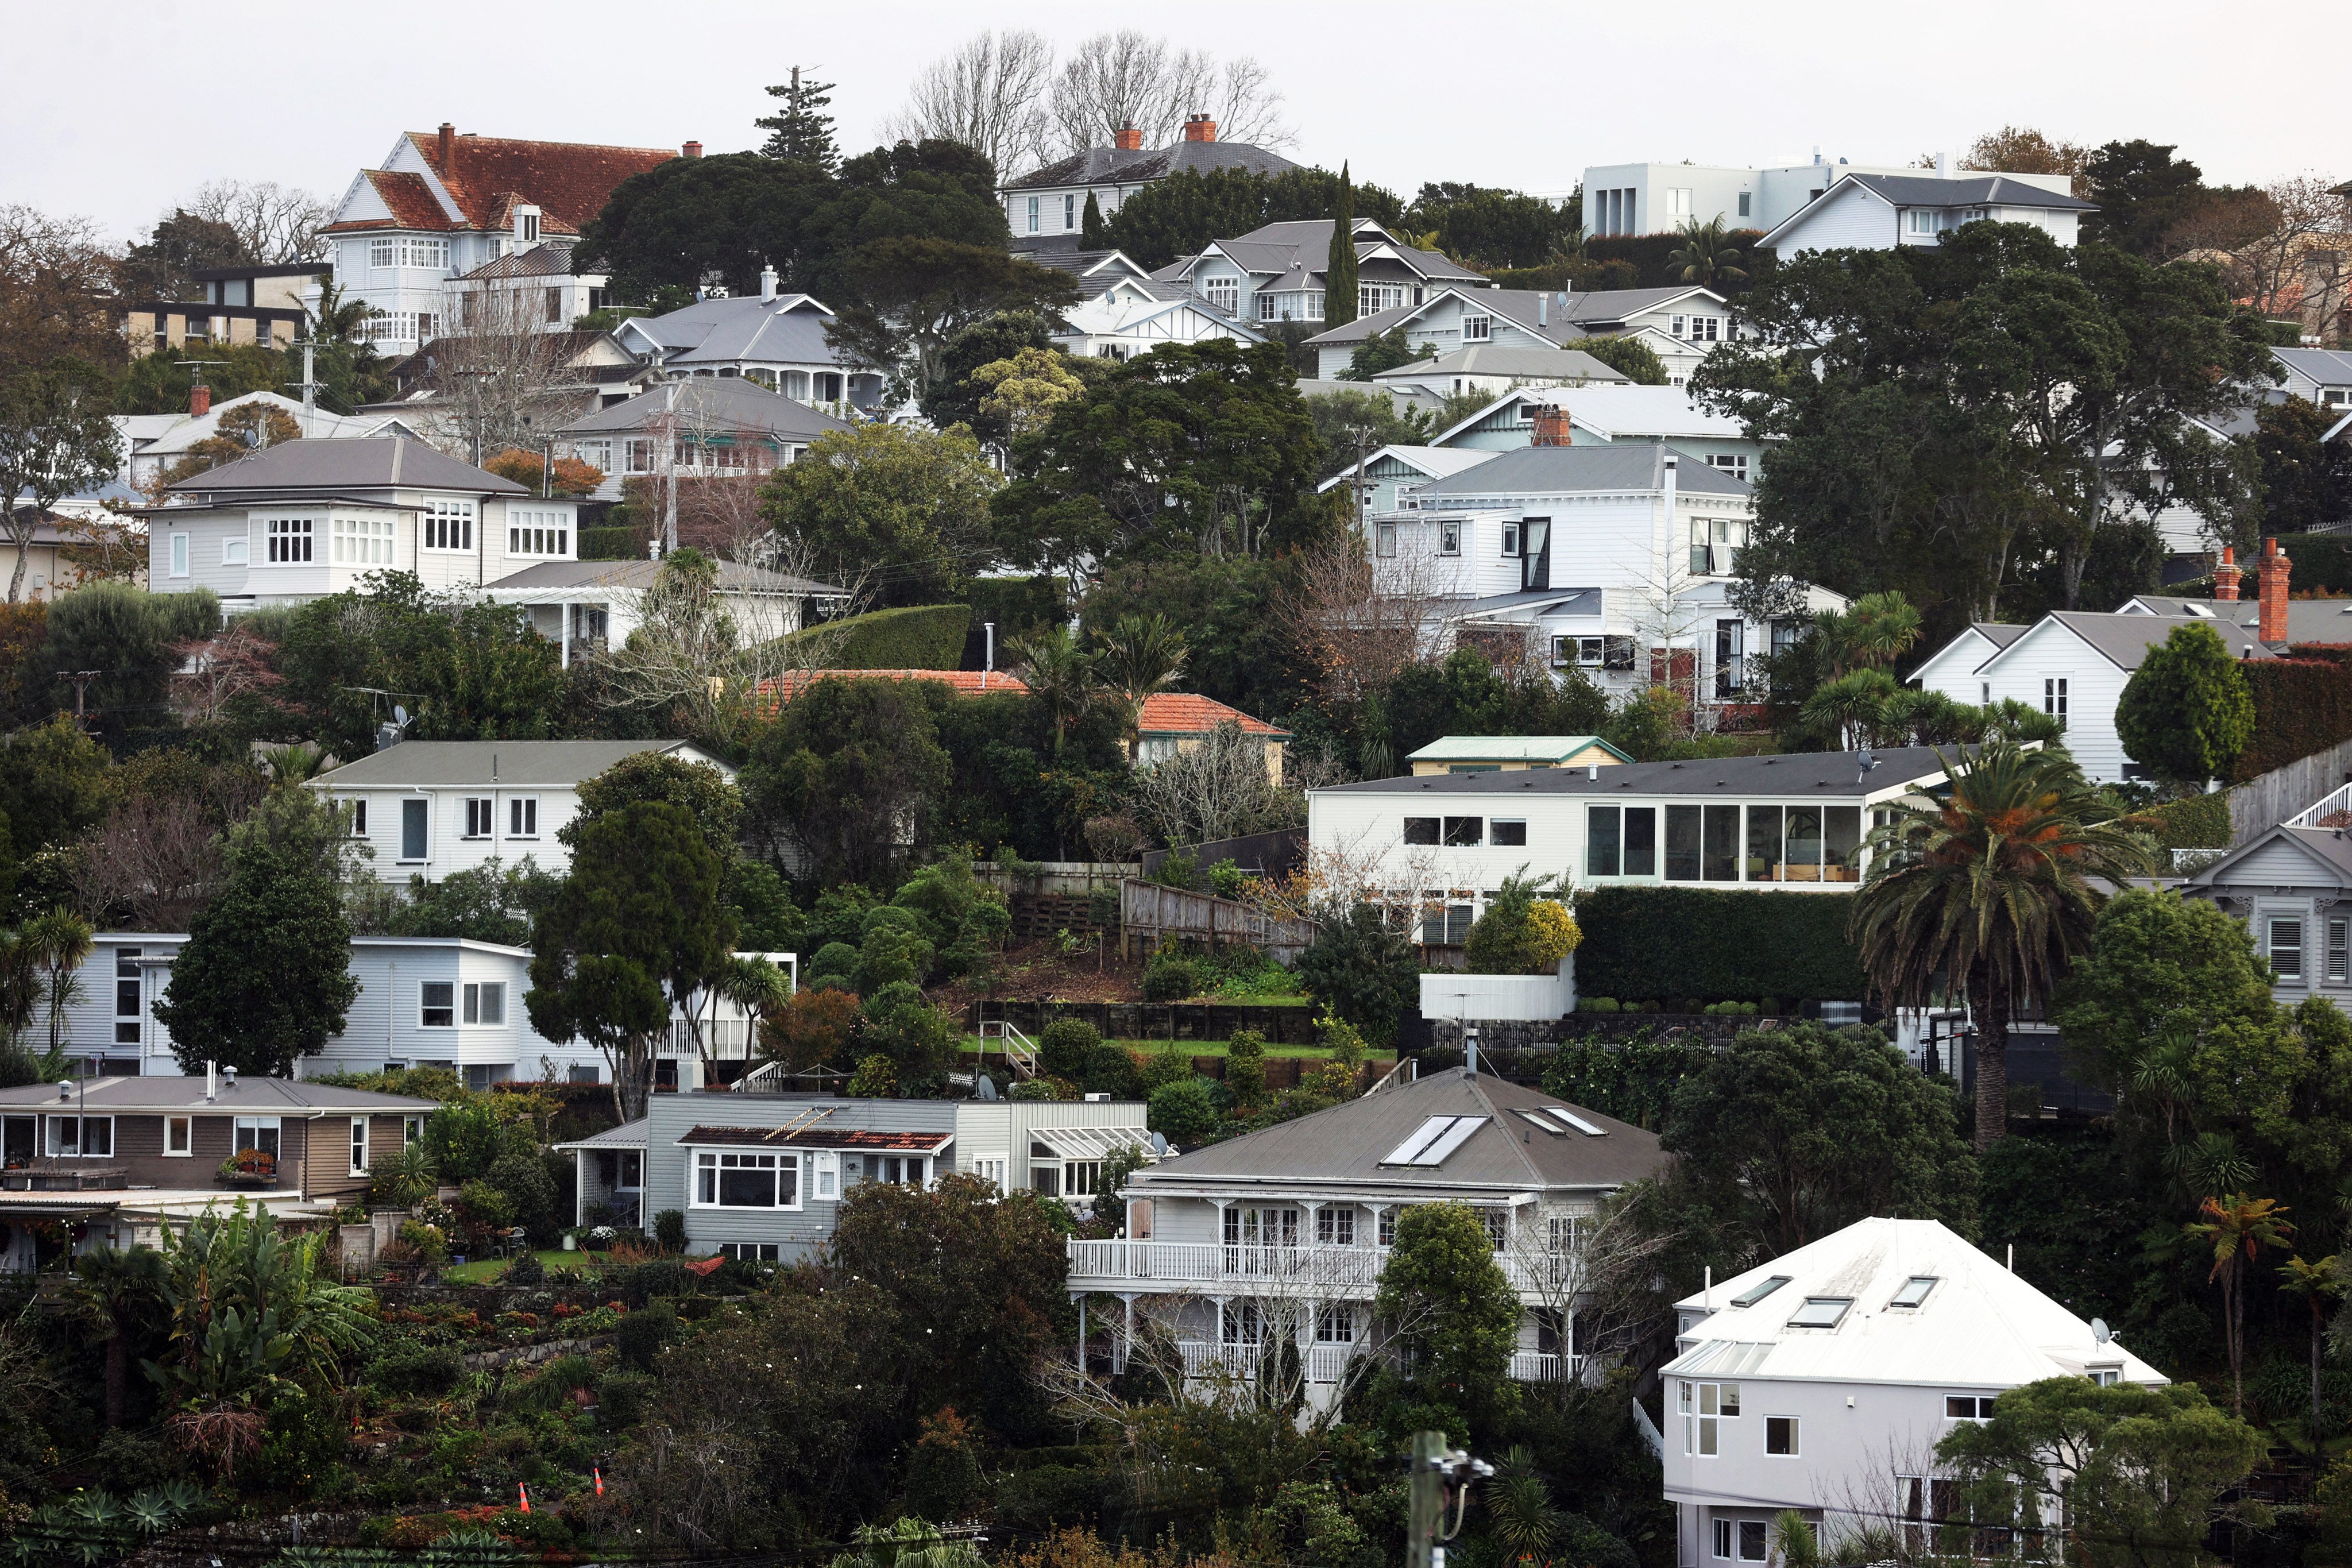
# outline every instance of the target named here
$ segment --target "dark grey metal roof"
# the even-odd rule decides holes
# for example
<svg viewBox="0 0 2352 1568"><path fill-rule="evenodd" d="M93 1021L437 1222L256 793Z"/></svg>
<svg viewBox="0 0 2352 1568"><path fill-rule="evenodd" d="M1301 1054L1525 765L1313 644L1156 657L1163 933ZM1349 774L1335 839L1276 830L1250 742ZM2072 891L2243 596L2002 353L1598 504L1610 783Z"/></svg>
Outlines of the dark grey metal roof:
<svg viewBox="0 0 2352 1568"><path fill-rule="evenodd" d="M2150 647L2164 642L2177 626L2190 623L2190 616L2053 611L2046 619L2058 623L2125 671L2137 670ZM2248 627L2217 616L2194 622L2213 626L2233 657L2268 659L2276 656L2253 637Z"/></svg>
<svg viewBox="0 0 2352 1568"><path fill-rule="evenodd" d="M644 1150L648 1146L647 1119L640 1118L572 1142L559 1143L551 1147L558 1151L593 1150Z"/></svg>
<svg viewBox="0 0 2352 1568"><path fill-rule="evenodd" d="M1970 623L1970 628L2000 648L2005 648L2031 627L2025 625L2003 623Z"/></svg>
<svg viewBox="0 0 2352 1568"><path fill-rule="evenodd" d="M600 774L625 759L646 752L672 752L694 762L716 763L719 762L685 740L637 740L634 741L407 741L353 761L314 778L314 785L329 792L362 787L457 787L497 784L509 787L570 787Z"/></svg>
<svg viewBox="0 0 2352 1568"><path fill-rule="evenodd" d="M622 329L661 346L667 366L748 363L853 366L855 361L837 353L827 341L825 327L835 313L819 300L803 294L788 294L768 299L754 296L706 300L657 317L631 319Z"/></svg>
<svg viewBox="0 0 2352 1568"><path fill-rule="evenodd" d="M1567 616L1599 616L1602 611L1601 589L1596 587L1545 590L1526 590L1470 600L1463 609L1467 616L1477 616L1539 605L1548 613Z"/></svg>
<svg viewBox="0 0 2352 1568"><path fill-rule="evenodd" d="M173 493L217 495L250 491L350 491L396 489L458 491L479 495L530 495L529 488L446 455L423 443L400 437L365 437L350 439L286 441L165 487Z"/></svg>
<svg viewBox="0 0 2352 1568"><path fill-rule="evenodd" d="M600 588L643 589L651 587L657 577L661 564L646 558L614 561L547 561L534 563L485 585L486 591ZM843 588L733 562L718 562L717 587L723 592L782 595L843 595Z"/></svg>
<svg viewBox="0 0 2352 1568"><path fill-rule="evenodd" d="M1095 146L1059 160L1001 186L1006 192L1100 184L1129 184L1161 179L1181 172L1206 173L1217 169L1238 169L1264 175L1281 173L1299 166L1278 153L1244 142L1181 141L1167 147L1148 150Z"/></svg>
<svg viewBox="0 0 2352 1568"><path fill-rule="evenodd" d="M1858 752L1838 752L1664 763L1626 763L1602 768L1594 779L1580 769L1372 780L1328 787L1325 794L1446 795L1517 795L1527 792L1604 796L1624 794L1731 796L1801 795L1857 799L1944 778L1946 766L1935 747L1907 747L1874 752L1874 768L1864 774Z"/></svg>
<svg viewBox="0 0 2352 1568"><path fill-rule="evenodd" d="M619 434L643 429L654 422L677 417L691 429L725 433L759 434L806 441L851 427L849 423L741 377L701 376L653 386L613 406L597 410L557 432L565 437Z"/></svg>
<svg viewBox="0 0 2352 1568"><path fill-rule="evenodd" d="M1428 359L1380 373L1382 377L1396 378L1412 375L1477 374L1540 377L1602 383L1631 383L1628 376L1582 351L1559 348L1533 348L1487 342L1473 344Z"/></svg>
<svg viewBox="0 0 2352 1568"><path fill-rule="evenodd" d="M232 1088L226 1075L219 1079L215 1099L205 1101L206 1076L155 1075L101 1079L68 1085L69 1096L60 1100L58 1084L47 1084L0 1089L0 1105L9 1109L83 1107L112 1113L198 1110L276 1115L293 1110L381 1113L428 1113L439 1108L436 1101L306 1081L249 1075L241 1075Z"/></svg>
<svg viewBox="0 0 2352 1568"><path fill-rule="evenodd" d="M1174 1157L1135 1173L1132 1190L1232 1183L1325 1183L1388 1187L1612 1190L1655 1174L1668 1163L1654 1134L1580 1107L1567 1107L1605 1135L1541 1131L1517 1112L1566 1104L1560 1099L1488 1075L1471 1076L1454 1068L1316 1113ZM1487 1121L1437 1166L1386 1165L1381 1162L1433 1116L1484 1116Z"/></svg>
<svg viewBox="0 0 2352 1568"><path fill-rule="evenodd" d="M573 247L571 244L546 243L537 246L527 251L496 258L464 275L467 279L476 280L530 277L571 276Z"/></svg>
<svg viewBox="0 0 2352 1568"><path fill-rule="evenodd" d="M1749 485L1663 441L1565 446L1529 447L1499 453L1491 460L1423 487L1420 493L1423 510L1433 501L1473 508L1489 497L1528 497L1591 491L1649 490L1658 488L1661 457L1671 452L1678 457L1676 485L1680 492L1744 497L1752 493Z"/></svg>
<svg viewBox="0 0 2352 1568"><path fill-rule="evenodd" d="M1838 182L1851 181L1867 187L1900 207L1987 205L2028 206L2063 211L2090 212L2098 210L2095 204L2000 174L1945 178L1930 174L1895 175L1847 173Z"/></svg>

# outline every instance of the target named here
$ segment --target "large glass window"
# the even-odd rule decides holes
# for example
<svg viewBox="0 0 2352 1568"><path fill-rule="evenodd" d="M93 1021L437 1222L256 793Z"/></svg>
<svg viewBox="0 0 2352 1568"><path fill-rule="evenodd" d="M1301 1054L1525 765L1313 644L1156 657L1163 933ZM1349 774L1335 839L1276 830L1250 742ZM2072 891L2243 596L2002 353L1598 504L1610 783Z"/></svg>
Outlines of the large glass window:
<svg viewBox="0 0 2352 1568"><path fill-rule="evenodd" d="M1861 808L1857 806L1831 806L1822 809L1822 881L1853 882L1860 880Z"/></svg>
<svg viewBox="0 0 2352 1568"><path fill-rule="evenodd" d="M1665 807L1665 857L1664 878L1670 881L1696 881L1700 879L1702 808L1696 805L1671 805Z"/></svg>
<svg viewBox="0 0 2352 1568"><path fill-rule="evenodd" d="M1484 818L1476 816L1450 816L1444 819L1444 843L1449 847L1475 847L1484 842Z"/></svg>
<svg viewBox="0 0 2352 1568"><path fill-rule="evenodd" d="M142 948L127 947L117 950L114 1015L114 1041L121 1046L141 1044L143 1004L140 961Z"/></svg>
<svg viewBox="0 0 2352 1568"><path fill-rule="evenodd" d="M259 1152L274 1163L280 1155L280 1121L274 1117L236 1117L233 1125L233 1148L237 1154L251 1151Z"/></svg>
<svg viewBox="0 0 2352 1568"><path fill-rule="evenodd" d="M1739 860L1740 807L1734 805L1708 805L1704 808L1703 878L1709 881L1736 881L1739 879Z"/></svg>
<svg viewBox="0 0 2352 1568"><path fill-rule="evenodd" d="M798 1208L798 1155L764 1152L738 1152L704 1150L696 1152L695 1206L763 1208Z"/></svg>
<svg viewBox="0 0 2352 1568"><path fill-rule="evenodd" d="M1783 816L1781 807L1751 805L1747 808L1747 879L1750 881L1778 881L1782 879L1782 839Z"/></svg>
<svg viewBox="0 0 2352 1568"><path fill-rule="evenodd" d="M1822 810L1819 806L1803 805L1786 808L1782 880L1815 882L1822 880Z"/></svg>
<svg viewBox="0 0 2352 1568"><path fill-rule="evenodd" d="M1623 850L1623 875L1630 877L1650 877L1657 874L1656 835L1656 807L1625 807L1622 826Z"/></svg>
<svg viewBox="0 0 2352 1568"><path fill-rule="evenodd" d="M429 803L423 798L408 798L402 801L401 848L399 857L404 861L420 861L425 858L427 852L427 810Z"/></svg>
<svg viewBox="0 0 2352 1568"><path fill-rule="evenodd" d="M1622 874L1622 807L1595 805L1588 808L1587 875L1593 878L1616 877Z"/></svg>

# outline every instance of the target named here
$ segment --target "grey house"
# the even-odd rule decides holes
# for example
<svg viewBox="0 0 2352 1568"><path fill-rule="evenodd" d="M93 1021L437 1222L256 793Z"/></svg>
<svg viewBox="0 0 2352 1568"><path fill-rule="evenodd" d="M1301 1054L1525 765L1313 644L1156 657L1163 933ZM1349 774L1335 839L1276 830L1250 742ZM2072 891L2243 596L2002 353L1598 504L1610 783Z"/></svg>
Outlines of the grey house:
<svg viewBox="0 0 2352 1568"><path fill-rule="evenodd" d="M2352 784L2347 784L2277 826L2231 848L2189 877L2180 889L2185 897L2202 898L2248 922L2257 951L2270 962L2277 1001L2290 1005L2313 996L2325 996L2352 1010Z"/></svg>

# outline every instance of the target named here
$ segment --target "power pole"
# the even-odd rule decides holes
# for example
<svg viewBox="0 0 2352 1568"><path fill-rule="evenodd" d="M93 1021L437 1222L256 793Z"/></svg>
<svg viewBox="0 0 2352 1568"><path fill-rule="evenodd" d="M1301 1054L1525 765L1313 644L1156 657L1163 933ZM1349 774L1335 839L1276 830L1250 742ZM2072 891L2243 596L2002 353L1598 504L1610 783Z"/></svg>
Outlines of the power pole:
<svg viewBox="0 0 2352 1568"><path fill-rule="evenodd" d="M1412 1436L1409 1466L1409 1513L1405 1568L1445 1568L1444 1544L1461 1529L1461 1512L1466 1506L1468 1483L1474 1479L1492 1476L1492 1467L1459 1450L1449 1450L1442 1432L1423 1431ZM1454 1490L1457 1515L1452 1531L1444 1529L1448 1489Z"/></svg>
<svg viewBox="0 0 2352 1568"><path fill-rule="evenodd" d="M85 696L87 686L100 677L103 672L99 670L59 672L59 679L73 685L75 693L75 717L78 728L88 730L85 709Z"/></svg>

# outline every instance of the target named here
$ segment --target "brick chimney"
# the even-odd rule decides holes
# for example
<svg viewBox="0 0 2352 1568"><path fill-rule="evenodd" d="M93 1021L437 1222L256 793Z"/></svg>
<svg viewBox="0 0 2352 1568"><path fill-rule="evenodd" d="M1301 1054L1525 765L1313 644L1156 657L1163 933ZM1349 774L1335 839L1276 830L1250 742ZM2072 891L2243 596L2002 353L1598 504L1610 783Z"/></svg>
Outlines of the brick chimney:
<svg viewBox="0 0 2352 1568"><path fill-rule="evenodd" d="M437 169L445 173L451 167L454 158L454 142L457 136L453 123L445 121L438 127L437 146L438 157Z"/></svg>
<svg viewBox="0 0 2352 1568"><path fill-rule="evenodd" d="M682 144L682 156L688 159L700 159L703 154L703 144L698 141L688 141Z"/></svg>
<svg viewBox="0 0 2352 1568"><path fill-rule="evenodd" d="M2262 554L2258 563L2258 640L2267 645L2281 645L2288 640L2288 609L2291 559L2279 550L2275 535L2263 538Z"/></svg>
<svg viewBox="0 0 2352 1568"><path fill-rule="evenodd" d="M208 414L211 405L211 392L208 386L200 382L192 386L190 396L190 416L200 417Z"/></svg>
<svg viewBox="0 0 2352 1568"><path fill-rule="evenodd" d="M1217 140L1217 122L1204 113L1188 116L1183 128L1183 139L1188 142L1213 142Z"/></svg>
<svg viewBox="0 0 2352 1568"><path fill-rule="evenodd" d="M1118 150L1140 151L1142 146L1142 132L1131 121L1126 122L1114 132L1114 145Z"/></svg>
<svg viewBox="0 0 2352 1568"><path fill-rule="evenodd" d="M1572 435L1569 410L1564 405L1556 404L1537 406L1531 412L1533 430L1531 445L1538 447L1568 447L1572 445Z"/></svg>
<svg viewBox="0 0 2352 1568"><path fill-rule="evenodd" d="M2240 585L2243 576L2243 570L2234 563L2234 546L2226 545L2222 548L2221 563L2214 572L2215 599L2222 601L2237 601L2240 597Z"/></svg>

